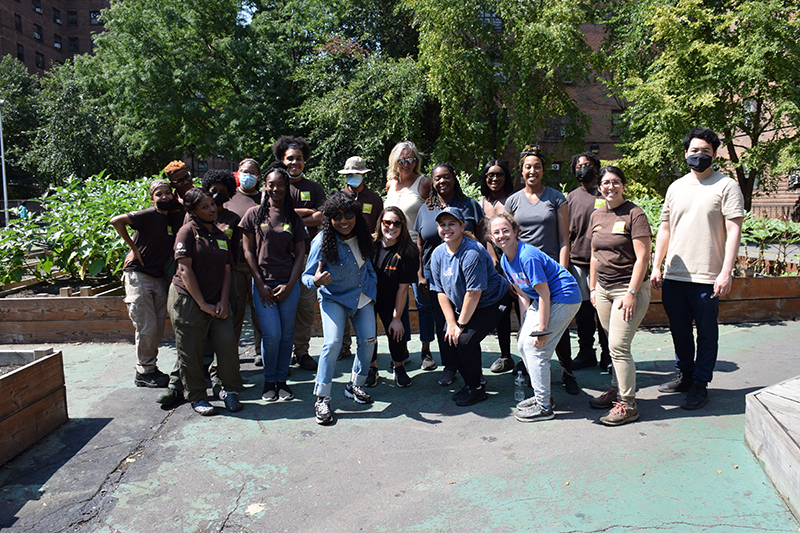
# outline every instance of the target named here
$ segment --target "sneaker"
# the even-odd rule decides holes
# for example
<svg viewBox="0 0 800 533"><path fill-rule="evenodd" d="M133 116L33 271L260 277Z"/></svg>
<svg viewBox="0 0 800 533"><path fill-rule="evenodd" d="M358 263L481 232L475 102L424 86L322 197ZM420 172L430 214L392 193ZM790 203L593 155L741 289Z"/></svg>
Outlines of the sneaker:
<svg viewBox="0 0 800 533"><path fill-rule="evenodd" d="M328 425L334 422L334 417L333 412L330 407L330 397L318 397L315 403L315 408L316 422L321 425Z"/></svg>
<svg viewBox="0 0 800 533"><path fill-rule="evenodd" d="M618 394L617 390L609 389L609 390L600 395L598 398L591 398L589 401L590 407L597 409L610 409L613 405L613 404L618 402Z"/></svg>
<svg viewBox="0 0 800 533"><path fill-rule="evenodd" d="M401 365L394 368L394 372L395 382L397 386L402 388L407 387L411 385L411 379L408 374L403 365Z"/></svg>
<svg viewBox="0 0 800 533"><path fill-rule="evenodd" d="M162 393L157 397L156 402L162 405L167 406L173 405L181 399L180 393L175 389L171 388L167 388L167 390Z"/></svg>
<svg viewBox="0 0 800 533"><path fill-rule="evenodd" d="M197 402L192 402L192 407L194 411L203 416L209 416L216 415L217 411L215 407L210 404L207 400L204 399Z"/></svg>
<svg viewBox="0 0 800 533"><path fill-rule="evenodd" d="M658 391L664 393L669 393L688 392L692 384L692 376L679 372L673 379L658 386Z"/></svg>
<svg viewBox="0 0 800 533"><path fill-rule="evenodd" d="M374 387L377 385L379 377L378 368L376 367L370 367L368 373L367 379L365 383L365 387Z"/></svg>
<svg viewBox="0 0 800 533"><path fill-rule="evenodd" d="M220 399L224 402L226 409L230 412L236 412L240 411L243 407L241 403L238 398L238 394L234 392L229 392L224 390L219 393Z"/></svg>
<svg viewBox="0 0 800 533"><path fill-rule="evenodd" d="M153 372L145 374L140 374L137 370L134 382L137 387L162 388L167 388L170 380L169 376L165 374L156 368Z"/></svg>
<svg viewBox="0 0 800 533"><path fill-rule="evenodd" d="M298 363L301 369L309 371L313 371L317 369L318 364L316 360L315 360L308 354L304 354L298 358Z"/></svg>
<svg viewBox="0 0 800 533"><path fill-rule="evenodd" d="M467 385L463 385L465 386L452 395L452 400L456 402L465 397L469 394L469 386Z"/></svg>
<svg viewBox="0 0 800 533"><path fill-rule="evenodd" d="M274 401L278 399L278 395L276 386L276 382L265 382L263 388L262 399L266 401Z"/></svg>
<svg viewBox="0 0 800 533"><path fill-rule="evenodd" d="M282 401L286 401L294 399L295 395L289 386L284 382L277 382L277 389L278 399Z"/></svg>
<svg viewBox="0 0 800 533"><path fill-rule="evenodd" d="M684 409L689 410L696 410L702 408L708 401L708 393L706 384L699 382L693 382L690 387L683 404L680 406Z"/></svg>
<svg viewBox="0 0 800 533"><path fill-rule="evenodd" d="M449 386L454 382L456 378L456 374L454 370L449 369L445 368L442 373L440 377L437 381L440 386Z"/></svg>
<svg viewBox="0 0 800 533"><path fill-rule="evenodd" d="M485 386L481 386L476 389L468 389L468 392L464 395L459 397L456 401L456 405L461 406L470 406L482 401L488 399Z"/></svg>
<svg viewBox="0 0 800 533"><path fill-rule="evenodd" d="M346 385L344 395L349 398L353 399L356 403L363 404L367 404L372 403L372 399L370 395L360 386L353 384L353 382L350 382Z"/></svg>
<svg viewBox="0 0 800 533"><path fill-rule="evenodd" d="M514 364L513 360L509 357L499 357L490 367L490 371L494 373L501 373L506 372L514 368Z"/></svg>
<svg viewBox="0 0 800 533"><path fill-rule="evenodd" d="M580 388L577 383L576 379L573 374L564 372L562 372L562 381L565 387L567 393L572 395L576 395L580 393Z"/></svg>
<svg viewBox="0 0 800 533"><path fill-rule="evenodd" d="M427 371L431 371L436 369L437 365L433 359L431 353L428 351L422 353L422 360L421 369Z"/></svg>
<svg viewBox="0 0 800 533"><path fill-rule="evenodd" d="M535 396L531 396L533 397L528 398L517 403L516 408L519 410L524 410L529 408L537 404ZM550 398L550 409L554 411L556 406L552 396Z"/></svg>
<svg viewBox="0 0 800 533"><path fill-rule="evenodd" d="M593 350L590 352L579 352L577 356L572 360L571 366L573 371L582 369L592 367L597 365L597 361L596 356Z"/></svg>
<svg viewBox="0 0 800 533"><path fill-rule="evenodd" d="M544 408L537 403L530 407L518 411L515 415L516 419L521 422L533 422L537 421L550 420L555 417L552 407L547 409Z"/></svg>
<svg viewBox="0 0 800 533"><path fill-rule="evenodd" d="M639 416L638 411L635 406L629 406L619 402L614 402L613 407L606 416L600 418L601 423L608 426L617 426L638 420Z"/></svg>
<svg viewBox="0 0 800 533"><path fill-rule="evenodd" d="M263 359L261 355L257 354L255 356L254 354L253 362L256 367L263 367Z"/></svg>
<svg viewBox="0 0 800 533"><path fill-rule="evenodd" d="M337 361L341 360L345 358L352 357L352 353L350 347L348 346L349 347L342 346L338 355L337 356Z"/></svg>

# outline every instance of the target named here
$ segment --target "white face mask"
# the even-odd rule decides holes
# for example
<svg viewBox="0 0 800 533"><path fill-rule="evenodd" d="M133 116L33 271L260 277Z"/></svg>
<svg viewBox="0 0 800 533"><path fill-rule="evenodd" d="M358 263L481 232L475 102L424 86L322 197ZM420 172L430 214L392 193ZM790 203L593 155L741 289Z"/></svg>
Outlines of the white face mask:
<svg viewBox="0 0 800 533"><path fill-rule="evenodd" d="M241 172L239 174L239 180L240 186L244 189L252 189L256 187L258 181L258 177L252 174Z"/></svg>

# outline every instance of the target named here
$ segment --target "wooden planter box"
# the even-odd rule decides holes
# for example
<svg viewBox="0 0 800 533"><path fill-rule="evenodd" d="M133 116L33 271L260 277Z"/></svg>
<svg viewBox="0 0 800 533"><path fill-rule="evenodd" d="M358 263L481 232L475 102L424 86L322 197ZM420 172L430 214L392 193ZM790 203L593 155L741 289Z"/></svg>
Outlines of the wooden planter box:
<svg viewBox="0 0 800 533"><path fill-rule="evenodd" d="M62 352L53 353L53 348L32 351L0 351L0 364L25 364L21 367L0 378L0 466L9 460L60 426L68 420Z"/></svg>

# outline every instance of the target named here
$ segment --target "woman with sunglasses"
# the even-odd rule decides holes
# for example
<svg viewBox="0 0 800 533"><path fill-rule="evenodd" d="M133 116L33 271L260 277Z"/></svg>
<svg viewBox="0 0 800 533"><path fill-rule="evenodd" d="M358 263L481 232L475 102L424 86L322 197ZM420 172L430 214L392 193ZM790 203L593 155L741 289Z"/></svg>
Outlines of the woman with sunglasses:
<svg viewBox="0 0 800 533"><path fill-rule="evenodd" d="M389 157L386 188L387 198L384 206L398 207L403 213L407 221L409 234L413 243L417 243L417 233L414 229L417 213L430 194L432 183L430 178L421 175L422 169L422 157L413 142L403 141L394 146ZM430 344L434 339L434 322L426 287L420 288L417 279L411 284L418 310L422 363L422 370L433 370L437 368L430 351Z"/></svg>
<svg viewBox="0 0 800 533"><path fill-rule="evenodd" d="M639 416L635 399L636 383L636 370L630 347L633 337L648 309L650 298L649 284L644 281L650 261L652 234L648 220L643 210L624 198L626 180L622 170L612 165L601 169L599 175L601 193L606 200L606 204L593 212L590 220L592 253L590 265L589 285L591 302L596 308L603 328L607 334L613 368L612 377L612 388L598 398L590 400L590 406L600 409L612 408L608 414L600 418L600 422L609 426L616 426L638 420Z"/></svg>
<svg viewBox="0 0 800 533"><path fill-rule="evenodd" d="M408 288L417 278L419 261L417 248L411 240L408 229L405 216L399 208L392 206L383 209L379 216L379 220L376 230L376 247L373 262L377 277L377 296L375 308L387 335L392 362L392 366L397 386L404 387L411 385L411 380L403 366L408 357L407 343L410 338L410 327L408 313ZM377 349L372 362L373 368L377 369Z"/></svg>
<svg viewBox="0 0 800 533"><path fill-rule="evenodd" d="M330 397L336 361L341 348L345 320L349 315L357 340L357 349L353 364L350 381L345 388L344 395L361 404L372 403L372 398L363 388L376 341L376 326L374 304L377 295L375 271L370 260L374 245L371 229L367 227L361 214L360 205L346 193L336 192L322 206L323 221L321 226L322 230L312 241L305 271L302 276L302 281L308 288L317 290L323 329L324 342L320 357L314 390L316 396L315 411L317 424L329 425L335 420L330 405Z"/></svg>

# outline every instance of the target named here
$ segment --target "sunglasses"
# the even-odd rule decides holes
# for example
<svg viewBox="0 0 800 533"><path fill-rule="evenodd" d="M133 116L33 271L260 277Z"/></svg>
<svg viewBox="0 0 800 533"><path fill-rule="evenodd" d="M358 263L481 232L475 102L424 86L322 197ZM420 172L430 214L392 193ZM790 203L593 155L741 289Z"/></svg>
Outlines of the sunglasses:
<svg viewBox="0 0 800 533"><path fill-rule="evenodd" d="M403 165L410 165L415 163L416 162L416 158L414 157L410 157L412 158L402 158L398 159L398 164Z"/></svg>
<svg viewBox="0 0 800 533"><path fill-rule="evenodd" d="M486 176L487 180L505 179L505 174L503 173L487 173Z"/></svg>
<svg viewBox="0 0 800 533"><path fill-rule="evenodd" d="M349 211L341 212L342 211L337 212L333 215L331 217L332 220L337 222L341 221L343 217L348 220L352 219L355 217L355 213L352 211L347 210Z"/></svg>
<svg viewBox="0 0 800 533"><path fill-rule="evenodd" d="M398 221L395 221L383 220L382 223L384 227L389 228L391 227L402 228L402 221L396 220Z"/></svg>

